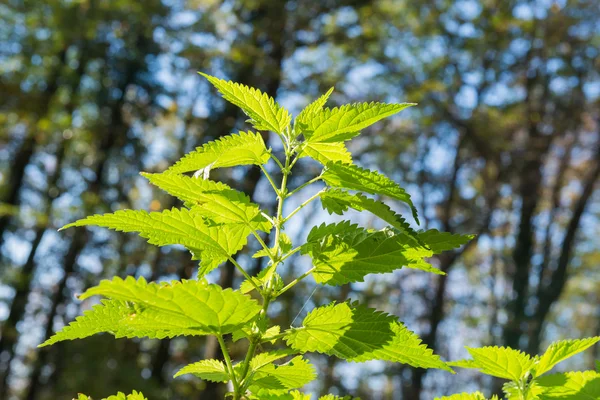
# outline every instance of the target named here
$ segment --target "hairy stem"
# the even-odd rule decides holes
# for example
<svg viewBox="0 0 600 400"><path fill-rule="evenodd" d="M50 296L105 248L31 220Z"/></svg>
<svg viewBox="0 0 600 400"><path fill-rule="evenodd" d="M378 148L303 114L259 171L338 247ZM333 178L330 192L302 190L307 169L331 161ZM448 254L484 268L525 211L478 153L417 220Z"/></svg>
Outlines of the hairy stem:
<svg viewBox="0 0 600 400"><path fill-rule="evenodd" d="M227 347L223 339L222 335L216 335L217 339L221 348L223 355L234 389L234 393L236 394L236 399L239 399L238 395L240 391L239 388L239 383L238 383L234 373L233 366Z"/></svg>
<svg viewBox="0 0 600 400"><path fill-rule="evenodd" d="M322 179L322 176L320 175L304 183L295 189L291 192L290 192L289 196L291 196L295 194L304 188Z"/></svg>
<svg viewBox="0 0 600 400"><path fill-rule="evenodd" d="M254 229L252 232L255 237L262 247L267 253L269 257L272 261L275 261L275 255L271 253L273 252L271 250L260 236Z"/></svg>
<svg viewBox="0 0 600 400"><path fill-rule="evenodd" d="M282 222L286 222L298 212L301 210L321 195L324 191L325 190L321 190L314 195L312 196L301 204L286 217Z"/></svg>
<svg viewBox="0 0 600 400"><path fill-rule="evenodd" d="M274 181L266 169L263 165L260 165L260 167L262 171L265 176L276 193L279 195L277 186L276 185L274 182Z"/></svg>
<svg viewBox="0 0 600 400"><path fill-rule="evenodd" d="M262 291L259 286L258 286L247 272L241 266L232 256L228 257L229 260L242 274L253 286L257 291L259 293L262 295Z"/></svg>
<svg viewBox="0 0 600 400"><path fill-rule="evenodd" d="M277 296L279 296L294 286L302 280L308 276L313 273L316 268L317 267L313 267L308 270L308 271L296 278L283 288L277 293Z"/></svg>
<svg viewBox="0 0 600 400"><path fill-rule="evenodd" d="M288 258L296 253L301 250L301 246L297 246L299 247L294 248L284 255L283 255L279 261L281 263L282 263Z"/></svg>
<svg viewBox="0 0 600 400"><path fill-rule="evenodd" d="M277 256L279 253L279 242L281 231L286 220L282 218L284 201L287 196L287 187L288 177L290 173L290 161L292 153L288 146L285 146L286 154L285 167L279 162L276 163L281 167L282 175L281 187L278 189L265 168L261 166L263 172L271 184L277 194L278 200L276 215L274 219L275 235L274 242L275 240L274 249L269 249L259 236L258 234L255 235L261 244L268 252L273 263L273 270L275 270L281 261ZM258 345L262 339L262 333L257 337L253 332L250 338L250 344L244 360L241 367L241 371L239 377L241 385L234 385L234 400L239 400L247 388L246 387L246 380L251 360L254 356ZM263 296L263 306L258 318L267 318L268 308L272 300L279 295L272 292L272 279L265 283L264 290L259 289L250 277L247 278ZM244 276L247 276L244 270ZM284 256L289 256L289 253Z"/></svg>
<svg viewBox="0 0 600 400"><path fill-rule="evenodd" d="M279 240L282 227L285 222L282 218L283 209L284 201L288 194L286 193L287 189L287 185L288 177L290 173L290 162L291 154L286 151L286 155L285 166L282 170L282 179L281 186L278 192L278 203L275 221L276 222L275 229L275 246L276 254L279 250Z"/></svg>
<svg viewBox="0 0 600 400"><path fill-rule="evenodd" d="M256 338L252 337L250 341L250 345L247 352L246 356L242 365L240 376L241 386L242 391L246 391L246 379L251 360L254 356L257 346L260 342L263 337ZM272 298L268 297L264 301L262 309L260 313L260 318L267 318L267 311Z"/></svg>
<svg viewBox="0 0 600 400"><path fill-rule="evenodd" d="M283 165L277 157L276 157L271 151L270 156L283 171L284 167Z"/></svg>

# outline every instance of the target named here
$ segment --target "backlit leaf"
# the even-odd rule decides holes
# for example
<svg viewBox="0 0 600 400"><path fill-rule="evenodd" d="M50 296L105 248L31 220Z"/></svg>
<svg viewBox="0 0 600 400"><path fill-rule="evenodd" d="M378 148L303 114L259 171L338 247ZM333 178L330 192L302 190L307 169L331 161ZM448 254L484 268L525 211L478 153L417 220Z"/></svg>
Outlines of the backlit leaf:
<svg viewBox="0 0 600 400"><path fill-rule="evenodd" d="M317 352L338 357L346 360L360 362L376 359L407 364L415 367L451 370L431 349L427 348L415 334L410 331L393 316L356 304L350 304L346 302L319 307L310 312L304 320L301 327L289 330L285 338L289 346L298 351L305 352Z"/></svg>

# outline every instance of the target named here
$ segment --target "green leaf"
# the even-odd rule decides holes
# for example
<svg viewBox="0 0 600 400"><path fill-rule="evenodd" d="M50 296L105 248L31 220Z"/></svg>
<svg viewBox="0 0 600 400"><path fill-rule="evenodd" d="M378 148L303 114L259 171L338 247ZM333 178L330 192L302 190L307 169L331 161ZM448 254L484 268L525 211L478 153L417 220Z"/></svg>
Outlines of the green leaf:
<svg viewBox="0 0 600 400"><path fill-rule="evenodd" d="M533 367L535 360L525 353L510 348L500 347L493 347L474 348L466 347L473 359L454 362L449 362L448 365L457 367L478 369L485 374L514 381L518 381Z"/></svg>
<svg viewBox="0 0 600 400"><path fill-rule="evenodd" d="M240 291L245 294L250 292L255 289L255 285L259 287L263 287L270 279L271 281L272 287L275 292L283 288L283 281L280 275L276 273L272 264L270 266L262 270L258 275L251 277L252 282L254 282L254 285L247 279L242 282L240 286Z"/></svg>
<svg viewBox="0 0 600 400"><path fill-rule="evenodd" d="M250 362L250 371L256 371L269 364L284 358L293 354L293 351L289 349L282 349L256 354Z"/></svg>
<svg viewBox="0 0 600 400"><path fill-rule="evenodd" d="M108 396L110 397L103 399L106 400L147 400L143 395L141 392L133 391L132 394L126 396L124 393L120 392L116 395ZM79 392L77 400L92 400L92 398L80 393Z"/></svg>
<svg viewBox="0 0 600 400"><path fill-rule="evenodd" d="M119 393L118 396L111 396L106 399L107 400L122 400L120 399L127 400L147 400L141 392L137 392L134 390L131 394L127 395L127 398L123 393ZM122 397L117 397L120 396Z"/></svg>
<svg viewBox="0 0 600 400"><path fill-rule="evenodd" d="M272 224L263 216L259 206L251 202L247 195L231 188L225 184L208 180L170 173L154 174L142 173L152 184L185 202L190 206L201 206L193 209L216 224L242 224L253 230L268 232L272 229Z"/></svg>
<svg viewBox="0 0 600 400"><path fill-rule="evenodd" d="M329 394L327 395L326 395L319 397L319 400L362 400L359 398L354 397L347 395L349 396L342 396L344 397L333 395L334 394Z"/></svg>
<svg viewBox="0 0 600 400"><path fill-rule="evenodd" d="M394 199L402 201L410 206L415 219L419 224L417 213L409 194L397 184L386 176L375 171L367 170L352 164L346 164L339 162L332 162L327 165L322 177L325 183L333 188L347 189L365 192L370 194L387 196Z"/></svg>
<svg viewBox="0 0 600 400"><path fill-rule="evenodd" d="M311 103L304 108L298 115L295 120L295 129L297 125L301 129L306 127L308 122L312 119L317 112L321 111L323 107L329 98L335 88L331 87L327 92Z"/></svg>
<svg viewBox="0 0 600 400"><path fill-rule="evenodd" d="M326 165L331 162L336 162L338 161L347 164L352 163L352 157L344 143L340 142L329 143L317 142L305 142L300 151L300 157L304 157L308 156L324 165Z"/></svg>
<svg viewBox="0 0 600 400"><path fill-rule="evenodd" d="M485 396L481 393L479 392L476 392L472 393L462 393L454 394L450 396L437 397L433 400L485 400Z"/></svg>
<svg viewBox="0 0 600 400"><path fill-rule="evenodd" d="M323 307L319 307L310 312L304 320L302 327L289 329L285 337L288 345L299 352L317 352L338 357L349 361L362 362L375 359L404 363L415 367L426 368L436 368L452 371L438 356L433 354L432 350L426 347L414 333L410 331L393 316L356 304L346 303L337 304L333 303Z"/></svg>
<svg viewBox="0 0 600 400"><path fill-rule="evenodd" d="M300 157L304 157L308 156L325 165L330 162L335 161L340 161L346 163L352 163L352 158L343 142L323 142L316 140L314 141L305 141L301 150L299 151ZM333 90L333 87L328 92L312 103L307 106L297 117L294 126L294 130L297 136L302 131L308 129L308 122L312 120L316 113L320 112Z"/></svg>
<svg viewBox="0 0 600 400"><path fill-rule="evenodd" d="M127 396L123 393L122 392L118 392L117 395L113 395L106 398L103 400L128 400L129 396Z"/></svg>
<svg viewBox="0 0 600 400"><path fill-rule="evenodd" d="M292 242L290 237L286 234L282 232L279 237L279 250L280 250L279 254L285 254L291 250L292 246ZM252 257L255 258L266 257L270 256L266 249L261 249L255 253ZM274 247L270 249L271 254L276 254Z"/></svg>
<svg viewBox="0 0 600 400"><path fill-rule="evenodd" d="M187 374L192 374L203 380L214 382L227 382L231 379L229 374L226 370L225 364L221 361L212 359L208 359L190 364L180 369L174 376L174 378Z"/></svg>
<svg viewBox="0 0 600 400"><path fill-rule="evenodd" d="M180 244L191 250L195 257L202 259L204 273L214 268L244 247L247 241L247 237L250 233L249 229L233 225L215 226L209 226L199 210L174 209L150 213L140 210L121 210L114 213L90 216L67 225L60 229L78 226L100 226L124 232L139 232L140 236L148 239L149 243L160 246Z"/></svg>
<svg viewBox="0 0 600 400"><path fill-rule="evenodd" d="M308 142L336 142L348 140L359 134L361 130L414 104L410 103L394 104L373 103L366 103L348 104L338 108L329 109L329 108L322 109L314 113L312 118L306 118L306 127L301 131Z"/></svg>
<svg viewBox="0 0 600 400"><path fill-rule="evenodd" d="M405 233L416 240L414 242L419 242L418 234L410 226L402 216L396 213L388 206L383 202L367 197L361 193L351 194L347 191L336 189L328 189L321 194L322 207L331 214L336 214L341 215L350 208L359 211L368 211L380 218L395 228Z"/></svg>
<svg viewBox="0 0 600 400"><path fill-rule="evenodd" d="M458 248L467 243L475 237L475 235L466 235L454 234L447 232L440 232L436 229L432 229L419 233L419 239L424 243L432 250L434 254L440 254L440 253Z"/></svg>
<svg viewBox="0 0 600 400"><path fill-rule="evenodd" d="M147 400L143 395L141 392L134 391L130 394L126 396L125 395L124 393L120 392L116 395L110 396L104 400Z"/></svg>
<svg viewBox="0 0 600 400"><path fill-rule="evenodd" d="M600 336L593 337L582 339L575 339L558 341L551 344L546 351L540 358L535 367L535 376L539 376L549 371L559 363L568 358L589 348L600 341Z"/></svg>
<svg viewBox="0 0 600 400"><path fill-rule="evenodd" d="M289 112L278 104L273 98L257 89L248 87L244 85L223 80L200 72L223 96L223 98L242 109L245 114L249 116L254 127L259 130L269 130L278 133L282 135L290 123L291 117Z"/></svg>
<svg viewBox="0 0 600 400"><path fill-rule="evenodd" d="M346 148L344 144L340 142L336 143L330 142L327 143L315 141L316 142L304 142L302 147L299 151L299 156L304 158L308 156L325 165L332 161L340 161L346 163L351 163L352 159L351 155ZM294 131L296 136L308 127L307 123L313 118L316 113L321 111L327 100L333 91L332 87L328 92L304 108L296 118L294 124Z"/></svg>
<svg viewBox="0 0 600 400"><path fill-rule="evenodd" d="M285 352L275 353L276 354L259 355L252 360L250 374L251 378L250 391L255 392L261 389L278 390L288 390L302 387L316 378L316 372L314 367L306 360L301 356L295 357L287 363L279 365L274 364L268 359L278 359L286 356Z"/></svg>
<svg viewBox="0 0 600 400"><path fill-rule="evenodd" d="M600 373L593 371L585 371L581 372L570 372L558 374L547 375L536 379L537 383L544 391L539 397L542 400L551 400L555 399L568 400L596 400L600 399Z"/></svg>
<svg viewBox="0 0 600 400"><path fill-rule="evenodd" d="M262 335L262 342L271 342L273 345L277 339L270 339L280 334L280 326L277 325L267 328ZM244 327L238 330L237 330L232 333L232 341L236 342L241 339L248 338L252 335L250 327Z"/></svg>
<svg viewBox="0 0 600 400"><path fill-rule="evenodd" d="M474 235L463 235L440 232L434 229L418 233L412 229L403 217L392 210L383 202L367 197L361 193L352 194L346 191L337 189L328 189L320 195L323 208L331 214L335 213L341 215L350 208L359 211L368 211L377 216L395 228L403 232L414 240L414 245L418 247L419 245L426 246L435 254L454 249L459 247L467 243L473 239Z"/></svg>
<svg viewBox="0 0 600 400"><path fill-rule="evenodd" d="M112 281L102 280L98 286L88 289L80 298L85 299L95 295L102 295L112 299L94 307L41 345L45 346L60 341L87 337L100 332L110 332L119 337L144 337L159 338L185 335L227 334L239 329L253 320L261 308L256 301L247 296L235 291L197 281L185 281L168 284L147 283L143 278L136 280L131 276L123 280L116 276Z"/></svg>
<svg viewBox="0 0 600 400"><path fill-rule="evenodd" d="M439 273L443 273L427 263L422 258L432 256L431 251L423 247L415 246L408 236L402 233L396 233L388 229L378 231L365 229L346 221L340 223L327 225L323 224L312 229L307 239L307 243L301 247L301 253L312 257L314 268L313 276L317 282L332 285L340 285L350 282L362 282L366 275L374 273L384 273L391 272L404 266Z"/></svg>
<svg viewBox="0 0 600 400"><path fill-rule="evenodd" d="M102 280L98 286L89 289L80 295L80 299L85 299L95 295L101 295L113 299L128 301L151 308L157 308L174 316L182 316L203 326L208 330L217 334L223 334L230 333L253 320L262 307L248 296L231 289L224 289L217 285L210 285L203 282L192 280L175 281L170 284L147 283L142 277L137 280L130 276L124 280L116 277L112 280Z"/></svg>
<svg viewBox="0 0 600 400"><path fill-rule="evenodd" d="M290 391L289 392L282 390L274 390L262 389L257 392L250 395L249 400L311 400L311 394L304 394L296 390Z"/></svg>
<svg viewBox="0 0 600 400"><path fill-rule="evenodd" d="M526 393L523 393L523 391L516 382L511 381L504 384L502 388L508 400L540 400L540 394L545 390L539 386L535 380L531 380L528 385Z"/></svg>
<svg viewBox="0 0 600 400"><path fill-rule="evenodd" d="M167 170L169 173L180 173L203 170L209 171L216 168L231 167L243 165L261 165L267 163L270 157L269 152L266 147L263 139L260 134L248 131L224 136L214 141L211 141L197 148L183 157Z"/></svg>
<svg viewBox="0 0 600 400"><path fill-rule="evenodd" d="M98 333L111 333L117 338L161 338L183 335L206 335L210 333L205 326L183 318L171 318L171 314L159 310L142 307L123 301L113 300L103 300L100 304L96 305L65 327L39 346L44 347L61 341L78 339L82 339ZM168 320L160 321L168 317Z"/></svg>

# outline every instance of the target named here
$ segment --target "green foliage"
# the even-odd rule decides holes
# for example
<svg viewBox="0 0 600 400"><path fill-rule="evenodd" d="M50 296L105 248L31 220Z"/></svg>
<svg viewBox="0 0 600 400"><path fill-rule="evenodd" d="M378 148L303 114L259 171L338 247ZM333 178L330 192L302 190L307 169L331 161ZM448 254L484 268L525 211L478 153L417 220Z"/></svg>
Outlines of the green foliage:
<svg viewBox="0 0 600 400"><path fill-rule="evenodd" d="M556 365L562 361L572 356L589 348L600 341L600 336L583 339L565 340L552 343L540 358L535 367L534 372L534 376L539 376L551 370Z"/></svg>
<svg viewBox="0 0 600 400"><path fill-rule="evenodd" d="M435 398L435 400L486 400L484 395L482 393L478 392L473 392L475 393L463 393L455 394L450 396L446 396Z"/></svg>
<svg viewBox="0 0 600 400"><path fill-rule="evenodd" d="M306 108L296 119L296 126L304 137L302 152L307 155L324 164L337 161L347 164L351 163L352 159L343 142L350 139L359 134L361 130L384 118L392 115L414 104L384 104L378 103L352 104L332 109L322 108L329 96L332 90L331 90Z"/></svg>
<svg viewBox="0 0 600 400"><path fill-rule="evenodd" d="M125 393L120 392L116 395L112 395L108 397L103 399L104 400L148 400L141 392L133 391L131 394L127 395L123 394ZM78 394L78 396L77 400L92 400L92 398L83 394Z"/></svg>
<svg viewBox="0 0 600 400"><path fill-rule="evenodd" d="M339 142L348 140L359 134L361 130L414 104L405 103L401 104L365 103L359 104L350 104L337 108L330 109L328 108L317 110L311 113L310 117L303 121L302 126L302 133L308 143L319 142L323 143L332 142Z"/></svg>
<svg viewBox="0 0 600 400"><path fill-rule="evenodd" d="M120 392L116 395L110 396L105 400L147 400L143 395L143 394L139 392L134 391L130 394L126 396L121 392Z"/></svg>
<svg viewBox="0 0 600 400"><path fill-rule="evenodd" d="M243 248L251 231L244 228L240 229L239 225L218 225L210 224L204 216L205 211L201 207L189 209L174 209L148 213L142 210L122 210L109 214L91 216L67 225L63 229L75 226L85 226L92 225L105 227L124 232L139 232L140 236L148 239L149 243L159 246L179 244L184 246L190 250L196 259L202 259L202 272L206 273L213 269Z"/></svg>
<svg viewBox="0 0 600 400"><path fill-rule="evenodd" d="M600 399L600 373L593 371L583 371L581 372L570 372L558 374L547 375L538 379L538 385L545 391L538 397L542 400L557 399L569 400L590 399Z"/></svg>
<svg viewBox="0 0 600 400"><path fill-rule="evenodd" d="M301 148L298 152L300 157L308 156L325 165L329 162L334 161L340 161L346 163L352 163L352 158L343 142L316 140L314 137L313 140L307 140L302 143ZM305 137L309 134L309 126L316 117L317 114L321 112L326 102L333 91L332 87L328 92L303 109L294 122L294 139L303 131Z"/></svg>
<svg viewBox="0 0 600 400"><path fill-rule="evenodd" d="M322 207L331 214L343 215L349 208L359 211L368 211L380 218L396 229L400 230L409 235L418 241L417 233L412 229L410 225L401 215L394 212L389 206L382 202L368 197L360 193L352 194L344 190L334 189L329 189L320 194Z"/></svg>
<svg viewBox="0 0 600 400"><path fill-rule="evenodd" d="M241 84L226 81L203 73L199 73L203 76L223 95L224 99L241 108L251 119L250 121L256 129L261 130L272 131L282 135L288 128L292 117L288 111L275 102L273 98L263 93L258 89L250 88Z"/></svg>
<svg viewBox="0 0 600 400"><path fill-rule="evenodd" d="M231 378L227 370L225 365L222 361L210 359L206 359L186 366L178 371L173 377L176 377L187 374L192 374L201 379L214 382L228 382Z"/></svg>
<svg viewBox="0 0 600 400"><path fill-rule="evenodd" d="M228 135L199 147L194 151L188 154L167 170L171 173L182 173L192 171L204 171L205 178L212 169L242 165L261 165L266 163L269 159L269 153L260 134L249 132L241 132L237 134Z"/></svg>
<svg viewBox="0 0 600 400"><path fill-rule="evenodd" d="M435 229L430 230L419 233L419 238L434 254L438 254L458 248L466 244L475 237L472 235L464 235L454 234L447 232L440 232Z"/></svg>
<svg viewBox="0 0 600 400"><path fill-rule="evenodd" d="M301 129L305 129L313 118L314 118L315 114L321 111L334 90L333 86L324 94L316 100L311 103L304 108L298 115L295 119L294 124L295 132L299 133Z"/></svg>
<svg viewBox="0 0 600 400"><path fill-rule="evenodd" d="M332 162L328 163L323 173L323 179L326 184L333 188L347 189L365 192L370 194L386 196L404 202L410 206L413 212L413 216L418 223L417 213L409 194L401 187L389 178L375 171L368 170L352 164L348 164L340 162Z"/></svg>
<svg viewBox="0 0 600 400"><path fill-rule="evenodd" d="M346 360L360 362L377 359L408 364L416 367L427 368L438 368L452 371L445 363L426 346L422 344L420 339L392 316L364 306L345 302L317 308L308 314L300 328L291 328L286 334L285 338L289 346L301 352L317 352L329 355L333 355Z"/></svg>
<svg viewBox="0 0 600 400"><path fill-rule="evenodd" d="M470 368L478 368L485 374L501 378L512 380L520 380L525 374L529 372L535 361L528 355L517 350L501 347L485 347L483 348L466 348L473 358L472 360L455 362L449 364L457 367Z"/></svg>
<svg viewBox="0 0 600 400"><path fill-rule="evenodd" d="M251 383L249 386L250 392L257 392L263 389L267 389L271 391L278 390L287 392L291 389L299 388L310 382L316 378L316 372L313 366L305 359L300 356L296 356L286 363L277 365L272 362L268 352L263 358L261 353L253 358L250 364L249 378L251 378Z"/></svg>
<svg viewBox="0 0 600 400"><path fill-rule="evenodd" d="M341 285L346 283L362 281L367 274L391 272L403 266L434 272L438 271L422 259L432 256L432 252L426 248L412 244L407 235L387 229L379 231L363 229L346 221L337 224L323 225L313 228L308 236L307 243L302 246L302 253L310 255L313 261L314 269L314 277L317 282L332 285Z"/></svg>
<svg viewBox="0 0 600 400"><path fill-rule="evenodd" d="M381 360L425 368L453 370L395 317L357 303L333 303L311 310L300 327L280 328L268 319L269 306L278 296L311 275L318 283L336 285L364 280L368 275L389 272L405 267L440 273L425 260L431 256L464 245L472 237L430 231L416 232L405 219L384 203L367 195L383 196L409 205L418 224L416 211L407 192L389 177L353 164L344 142L359 134L362 129L411 105L373 103L348 105L337 108L323 108L332 90L304 109L292 125L290 114L267 95L255 89L202 74L220 91L226 100L240 107L249 117L255 129L277 133L283 146L284 159L277 158L265 144L266 132L232 134L199 147L162 174L142 174L154 185L183 202L183 207L157 212L123 210L108 214L91 216L64 226L99 226L125 232L137 232L155 246L183 245L200 263L198 280L157 283L132 278L105 280L80 295L81 300L97 295L106 297L42 345L108 332L116 337L162 338L183 335L215 335L224 358L201 360L180 369L174 376L189 374L207 381L231 383L233 399L311 399L297 390L316 378L316 370L303 355L308 352L316 352L355 362ZM324 208L331 213L342 214L350 208L374 214L390 225L381 230L362 228L347 221L313 227L307 240L296 247L283 231L290 218L314 199L320 199ZM257 164L273 188L277 207L274 215L268 215L246 195L222 183L209 180L211 169ZM228 259L245 278L238 291L207 283L203 276ZM301 157L311 157L325 166L321 173L291 193L286 186L292 169ZM252 256L268 258L268 266L252 277L233 256L245 246L250 235L254 236L262 248ZM276 271L282 262L297 253L311 257L314 268L286 283ZM284 202L295 199L296 191L321 180L329 187L306 200L287 216L283 216ZM248 346L247 355L239 363L231 359L224 337L231 333L233 341L246 341ZM265 164L271 161L281 174L281 185L276 185ZM272 234L272 244L265 243L258 231ZM564 350L549 359L550 364L570 351ZM330 395L320 399L331 400L342 398ZM193 177L184 174L196 171Z"/></svg>
<svg viewBox="0 0 600 400"><path fill-rule="evenodd" d="M523 400L574 399L580 400L600 398L600 373L595 371L571 372L541 376L562 361L592 346L600 341L600 336L577 340L564 340L555 342L550 345L543 355L534 357L514 349L499 347L467 348L473 359L451 362L447 364L454 367L477 369L488 375L509 380L502 388L508 399Z"/></svg>
<svg viewBox="0 0 600 400"><path fill-rule="evenodd" d="M83 338L102 332L109 332L118 337L142 337L159 338L189 335L228 334L245 325L257 315L261 308L256 301L239 292L198 281L185 281L166 284L147 283L142 277L138 281L130 277L124 280L115 277L112 281L103 281L96 287L91 288L79 297L85 299L94 295L102 295L110 299L97 305L41 345L49 345L59 341Z"/></svg>
<svg viewBox="0 0 600 400"><path fill-rule="evenodd" d="M142 174L153 184L173 196L177 197L191 207L196 212L217 225L228 224L240 224L254 231L269 232L272 228L272 224L262 215L262 211L259 206L251 202L248 196L241 192L237 191L222 183L203 179L193 178L183 175L163 173L164 174Z"/></svg>

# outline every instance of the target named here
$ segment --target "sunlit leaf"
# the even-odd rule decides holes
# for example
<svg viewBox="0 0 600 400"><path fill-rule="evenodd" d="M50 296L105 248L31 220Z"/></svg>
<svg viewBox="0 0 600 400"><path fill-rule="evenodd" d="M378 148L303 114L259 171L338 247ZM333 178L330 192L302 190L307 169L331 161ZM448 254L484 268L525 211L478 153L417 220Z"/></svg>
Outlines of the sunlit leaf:
<svg viewBox="0 0 600 400"><path fill-rule="evenodd" d="M214 382L228 382L230 378L229 374L226 370L226 366L222 361L211 359L207 359L194 363L190 364L180 369L174 376L175 377L187 374L191 374L203 380Z"/></svg>
<svg viewBox="0 0 600 400"><path fill-rule="evenodd" d="M405 234L386 229L379 231L365 229L345 221L337 224L322 225L312 229L307 239L307 243L302 246L302 253L311 256L315 268L313 275L317 282L333 285L339 285L351 282L361 282L367 274L391 272L404 266L432 272L442 273L426 262L424 258L432 255L432 251L420 246L415 246L413 241Z"/></svg>
<svg viewBox="0 0 600 400"><path fill-rule="evenodd" d="M288 345L298 351L305 352L317 352L338 357L346 360L360 362L376 359L407 364L415 367L426 368L436 368L452 371L431 349L421 343L417 335L410 331L393 316L357 304L339 303L317 308L310 312L304 320L301 327L290 329L285 337Z"/></svg>
<svg viewBox="0 0 600 400"><path fill-rule="evenodd" d="M227 334L239 329L249 322L257 315L261 308L256 301L247 296L235 291L197 281L185 281L168 284L147 283L143 278L136 280L131 276L124 280L117 277L110 281L105 280L95 287L89 289L79 297L83 299L96 295L101 295L111 299L93 307L41 345L46 346L59 341L83 338L101 332L109 332L118 337L141 337L160 338L186 335Z"/></svg>
<svg viewBox="0 0 600 400"><path fill-rule="evenodd" d="M174 209L150 213L140 210L121 210L114 213L90 216L67 225L61 229L77 226L101 226L124 232L137 232L150 243L159 246L179 244L186 247L210 269L215 267L243 248L247 241L247 237L250 233L250 229L233 225L215 226L209 226L202 213L197 210L179 209Z"/></svg>
<svg viewBox="0 0 600 400"><path fill-rule="evenodd" d="M486 374L501 378L517 381L530 371L534 364L535 359L524 353L514 349L502 347L490 347L472 348L466 347L473 360L450 362L448 364L452 366L464 368L475 368Z"/></svg>
<svg viewBox="0 0 600 400"><path fill-rule="evenodd" d="M405 190L392 180L380 173L362 168L352 164L346 164L339 162L332 162L327 165L322 177L325 183L330 187L335 188L353 190L379 195L386 196L404 202L410 206L413 216L418 223L417 213L411 200L410 196Z"/></svg>
<svg viewBox="0 0 600 400"><path fill-rule="evenodd" d="M567 400L596 400L600 399L600 373L593 371L584 371L582 372L570 372L559 374L554 374L543 376L536 379L537 383L544 391L540 396L540 400L552 400L556 399Z"/></svg>
<svg viewBox="0 0 600 400"><path fill-rule="evenodd" d="M143 174L152 184L183 201L192 207L197 206L193 211L204 216L217 224L241 224L251 229L267 232L271 231L272 225L263 215L259 206L251 202L247 195L231 188L223 183L181 175L168 173L156 174Z"/></svg>
<svg viewBox="0 0 600 400"><path fill-rule="evenodd" d="M208 80L222 94L224 99L239 107L251 118L251 122L256 129L261 130L267 130L282 134L289 125L291 120L291 116L287 110L279 105L273 98L257 89L248 87L241 84L223 80L200 72L200 74Z"/></svg>
<svg viewBox="0 0 600 400"><path fill-rule="evenodd" d="M593 337L582 339L574 339L558 341L552 343L541 357L535 366L535 375L537 376L541 375L550 370L559 363L564 360L589 348L600 341L600 336Z"/></svg>
<svg viewBox="0 0 600 400"><path fill-rule="evenodd" d="M214 141L209 142L197 148L193 151L187 154L171 167L167 171L174 173L181 173L202 170L206 168L211 169L244 165L260 165L264 164L269 160L270 156L263 139L260 134L251 132L241 132L234 134L224 136Z"/></svg>

